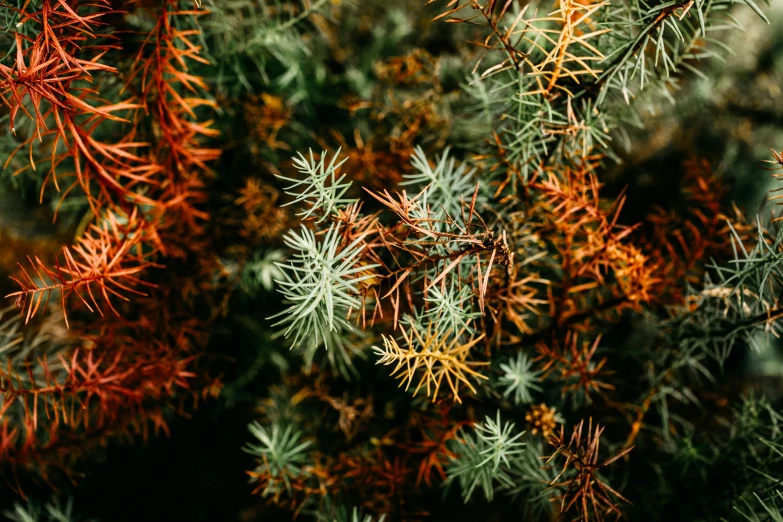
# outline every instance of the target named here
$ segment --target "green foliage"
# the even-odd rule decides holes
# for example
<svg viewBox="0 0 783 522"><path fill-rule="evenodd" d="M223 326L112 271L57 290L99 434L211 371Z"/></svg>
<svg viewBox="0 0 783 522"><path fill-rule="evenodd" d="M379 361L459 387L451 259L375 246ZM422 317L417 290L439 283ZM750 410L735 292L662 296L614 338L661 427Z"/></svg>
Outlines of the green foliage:
<svg viewBox="0 0 783 522"><path fill-rule="evenodd" d="M724 315L732 315L735 324L734 329L726 333L725 340L726 345L721 354L723 361L729 355L732 341L739 337L746 339L749 345L758 351L758 342L761 337L753 334L763 331L767 335L779 336L781 326L773 318L780 313L778 299L780 282L783 275L783 229L776 226L773 230L774 237L770 238L757 220L757 239L753 248L748 248L733 228L732 244L734 251L734 259L725 266L713 265L718 281L714 284L706 284L703 293L721 300L724 308Z"/></svg>
<svg viewBox="0 0 783 522"><path fill-rule="evenodd" d="M13 511L9 511L3 512L8 521L18 522L98 522L94 519L89 519L83 518L74 513L73 508L73 499L69 498L63 506L57 498L51 503L40 505L29 501L26 505L15 503Z"/></svg>
<svg viewBox="0 0 783 522"><path fill-rule="evenodd" d="M735 508L745 519L751 522L783 522L783 492L778 490L772 492L766 500L761 498L757 493L753 495L756 501L755 505L745 500L745 509Z"/></svg>
<svg viewBox="0 0 783 522"><path fill-rule="evenodd" d="M373 276L367 272L375 267L357 265L358 256L365 246L359 237L346 246L342 246L339 225L331 225L320 242L314 232L302 225L300 232L290 231L285 238L285 243L294 253L287 263L277 263L285 278L276 281L289 308L271 317L280 319L273 326L286 326L285 337L292 336L292 345L311 349L323 344L328 350L332 332L343 332L352 330L346 317L350 309L357 309L361 304L359 297L359 283Z"/></svg>
<svg viewBox="0 0 783 522"><path fill-rule="evenodd" d="M178 30L198 29L210 63L195 64L188 73L207 82L218 107L216 146L223 154L197 207L220 267L205 266L207 280L227 295L213 309L218 332L230 331L229 356L242 362L222 394L223 405L263 404L264 424L251 423L252 479L266 500L323 522L379 522L429 514L433 520L462 519L469 510L440 502L456 487L465 503L475 502L492 520L518 516L541 521L602 518L586 503L572 501L580 488L606 492L603 509L618 499L627 520L711 522L721 519L782 522L780 383L749 382L742 365L763 349L778 351L783 315L783 227L760 221L749 235L739 216L728 247L718 236L738 187L749 182L736 173L731 154L756 165L757 127L780 127L781 53L758 51L755 77L713 74L736 51L726 37L764 14L753 0L488 1L203 0L210 13L174 22ZM24 371L8 376L7 383L24 383L25 394L4 405L5 417L16 422L25 408L36 407L44 420L50 405L24 401L64 372L69 359L56 356L92 347L93 337L68 336L44 321L42 329L23 332L15 307L0 311L0 353ZM676 142L699 112L708 125L730 111L731 151ZM278 194L295 212L281 212L273 233L232 237L255 201L276 205ZM707 158L728 176L704 175L706 203L689 199L698 188L680 182L679 153ZM578 443L550 437L556 423L579 430L591 419L601 420L602 446L623 458L598 460L597 441L577 450ZM14 157L1 182L38 201L41 175L10 176L28 157ZM71 521L70 503L65 511L20 506L9 515L14 522ZM14 60L15 33L35 37L12 8L3 10L8 65ZM149 30L153 19L140 5L126 16L133 28ZM259 192L232 206L236 187L249 175ZM77 224L85 201L70 196L60 208ZM19 140L7 132L0 134L0 151L10 154ZM759 108L756 92L767 88L776 111ZM644 278L650 297L635 298L633 284ZM399 385L426 390L431 398L401 393ZM682 260L684 268L672 282L666 269ZM770 402L747 391L767 385ZM101 317L101 333L121 322ZM606 477L619 494L595 486ZM660 231L670 242L662 246L650 238ZM710 111L697 106L701 96L711 100Z"/></svg>
<svg viewBox="0 0 783 522"><path fill-rule="evenodd" d="M296 179L278 175L280 179L293 183L284 190L295 199L285 205L306 203L310 207L296 214L306 219L320 215L320 218L315 222L319 223L331 215L336 214L339 209L356 201L343 197L350 188L351 182L342 182L346 177L345 173L337 178L338 169L349 159L345 158L338 162L340 151L339 149L332 157L331 161L326 165L327 152L321 154L320 160L316 161L310 149L309 160L299 153L298 158L293 158L295 168L299 171L304 179Z"/></svg>
<svg viewBox="0 0 783 522"><path fill-rule="evenodd" d="M462 286L458 291L456 279L452 278L449 287L436 285L429 289L428 296L424 299L429 307L421 315L419 319L421 323L426 324L430 322L436 322L443 334L450 332L456 334L463 331L470 335L476 332L470 323L482 315L473 309L474 294L468 286Z"/></svg>
<svg viewBox="0 0 783 522"><path fill-rule="evenodd" d="M253 480L266 480L262 493L265 496L276 495L280 493L281 485L290 492L291 488L291 480L308 473L301 468L307 463L308 455L307 450L313 442L302 440L302 435L290 425L284 427L276 422L269 431L259 423L253 422L248 428L257 442L243 447L244 451L256 457L258 465Z"/></svg>
<svg viewBox="0 0 783 522"><path fill-rule="evenodd" d="M516 467L511 471L514 486L506 492L514 498L524 500L524 509L528 520L546 520L556 515L557 507L554 490L550 487L556 480L559 470L553 466L545 463L548 456L544 451L545 443L539 438L529 437L525 450L516 462Z"/></svg>
<svg viewBox="0 0 783 522"><path fill-rule="evenodd" d="M335 510L334 514L326 515L318 513L317 517L320 522L383 522L387 518L383 515L377 518L375 518L368 514L364 514L357 508L349 509L343 506L341 506Z"/></svg>
<svg viewBox="0 0 783 522"><path fill-rule="evenodd" d="M589 18L596 21L590 31L590 40L574 40L567 49L580 47L572 61L596 55L600 60L578 62L595 80L563 85L574 96L554 98L541 92L537 76L527 72L525 68L507 66L523 57L526 64L546 63L548 50L544 33L555 30L549 8L532 2L521 16L516 5L505 11L505 16L496 21L500 35L519 28L519 17L527 21L530 35L503 47L503 51L485 55L480 64L482 73L471 78L465 88L469 118L462 123L463 135L471 133L466 127L493 122L494 131L499 134L507 163L498 163L493 170L498 178L517 177L524 181L550 161L585 156L592 150L600 150L610 158L619 159L612 143L618 141L626 147L630 146L626 126L643 126L646 112L659 112L659 101L663 99L667 105L675 102L674 93L685 72L703 76L696 65L708 59L719 59L732 51L723 42L725 32L742 28L731 10L736 0L698 0L694 2L632 0L603 6ZM766 21L766 17L752 0L744 3ZM519 173L507 171L507 164L518 166ZM690 12L686 17L681 14L686 6ZM478 150L491 151L485 145Z"/></svg>
<svg viewBox="0 0 783 522"><path fill-rule="evenodd" d="M434 219L456 218L460 216L463 202L469 202L476 187L473 177L475 169L467 170L467 166L463 163L457 166L454 158L449 156L449 150L445 149L433 169L422 148L417 146L411 159L416 172L404 175L404 181L399 184L403 186L414 185L422 189L420 195L422 208L431 209Z"/></svg>
<svg viewBox="0 0 783 522"><path fill-rule="evenodd" d="M507 398L513 395L514 405L528 404L533 402L532 392L541 392L542 388L538 383L542 377L542 372L534 369L533 363L524 352L519 352L515 358L499 365L499 369L503 374L497 378L498 386L504 389L503 396Z"/></svg>
<svg viewBox="0 0 783 522"><path fill-rule="evenodd" d="M448 482L458 482L465 503L470 499L479 486L485 498L491 501L497 489L508 490L515 486L512 470L519 467L519 461L523 459L526 443L520 440L525 432L515 432L515 424L501 421L499 409L495 419L486 417L483 423L476 424L472 430L462 430L459 438L453 449L455 457L449 464L447 470Z"/></svg>
<svg viewBox="0 0 783 522"><path fill-rule="evenodd" d="M277 90L287 90L292 104L307 98L307 85L312 77L322 77L325 73L319 60L313 60L313 53L317 51L317 47L310 46L302 36L303 28L310 16L329 6L329 0L283 2L279 0L234 0L224 1L204 0L204 6L213 14L202 22L207 37L206 46L212 65L208 70L209 78L219 92L235 94L239 91L254 91L261 84L271 84Z"/></svg>
<svg viewBox="0 0 783 522"><path fill-rule="evenodd" d="M245 264L242 271L240 285L243 291L249 295L254 296L262 290L269 292L273 290L275 280L284 277L282 271L277 264L283 263L285 259L283 251L275 249L270 249L262 253L256 252L251 260Z"/></svg>

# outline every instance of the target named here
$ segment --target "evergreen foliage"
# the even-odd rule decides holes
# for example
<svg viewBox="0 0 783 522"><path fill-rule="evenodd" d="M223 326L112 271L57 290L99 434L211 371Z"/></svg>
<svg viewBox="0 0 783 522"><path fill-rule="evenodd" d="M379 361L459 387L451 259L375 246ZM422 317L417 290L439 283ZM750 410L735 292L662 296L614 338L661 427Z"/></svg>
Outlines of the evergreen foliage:
<svg viewBox="0 0 783 522"><path fill-rule="evenodd" d="M102 454L112 462L118 447L143 455L165 433L177 449L193 415L208 419L234 446L205 443L200 454L241 455L241 468L214 474L235 493L243 483L245 504L225 513L190 516L215 493L182 505L181 519L271 520L276 516L328 522L385 522L415 520L511 520L783 522L783 351L783 217L774 205L783 175L780 87L783 82L783 12L777 3L748 0L290 0L131 0L10 0L0 2L0 91L4 168L0 176L0 262L8 304L0 308L0 460L9 521L86 521L71 506L93 515L85 497ZM53 485L77 501L48 502ZM169 487L197 480L173 469ZM126 520L120 505L101 520Z"/></svg>

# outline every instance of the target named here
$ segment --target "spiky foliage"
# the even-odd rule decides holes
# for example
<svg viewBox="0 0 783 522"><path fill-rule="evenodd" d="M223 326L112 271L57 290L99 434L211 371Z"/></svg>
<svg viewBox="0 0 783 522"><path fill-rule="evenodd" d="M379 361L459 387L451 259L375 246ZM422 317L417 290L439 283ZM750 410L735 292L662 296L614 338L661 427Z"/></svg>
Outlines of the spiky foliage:
<svg viewBox="0 0 783 522"><path fill-rule="evenodd" d="M95 522L94 518L93 520L78 516L74 511L73 504L73 499L69 498L64 505L58 500L46 504L42 506L29 501L26 505L16 503L12 511L8 511L4 513L7 520L17 522Z"/></svg>
<svg viewBox="0 0 783 522"><path fill-rule="evenodd" d="M659 110L661 99L672 100L670 89L697 69L690 59L717 56L721 44L713 35L738 25L727 2L677 2L661 6L640 1L618 7L607 2L559 0L554 7L544 3L454 1L440 3L433 22L446 20L466 46L459 49L477 65L452 105L456 148L429 146L430 135L403 141L399 128L422 129L422 119L442 114L443 105L412 123L393 97L379 102L373 89L357 88L358 94L343 101L354 119L366 108L376 121L354 132L355 152L344 131L329 130L349 160L342 164L330 153L295 160L298 176L282 175L297 187L287 190L314 237L341 235L341 245L357 245L352 269L366 277L345 292L356 299L333 307L345 319L374 339L355 343L373 347L376 365L415 397L422 391L431 401L410 399L402 409L393 399L364 436L346 418L363 418L363 392L391 394L380 382L350 384L343 398L322 399L341 414L334 421L353 447L327 460L324 476L331 477L336 462L385 448L376 458L396 485L383 498L381 513L410 514L410 503L424 499L407 488L459 482L467 502L480 487L488 501L500 490L543 517L574 514L585 521L634 509L615 479L639 440L648 462L683 459L696 430L688 411L701 407L730 351L715 352L717 345L758 340L754 325L744 325L735 303L718 319L717 297L731 297L732 276L720 265L751 238L740 212L726 210L722 185L708 161L690 159L678 195L681 208L628 208L640 195L625 192L612 178L621 143L636 152L632 127L642 123L647 110ZM396 81L397 91L426 83L420 73L437 60L420 50L378 65L378 82ZM370 128L383 129L389 115L399 116L392 157L366 149L379 143ZM527 455L516 446L523 440L500 421L500 410L530 427L525 441L541 450ZM312 502L354 505L349 493L334 489L331 494L304 493ZM405 148L411 163L393 174L372 159L399 158ZM552 460L566 458L560 471L540 459L544 441L556 447ZM471 430L461 427L489 410L499 416ZM599 459L600 436L617 450L612 458ZM588 415L601 416L612 432L583 424ZM746 299L757 299L765 293L746 289L750 276L737 286ZM298 423L314 435L323 432L320 423L303 418ZM759 227L769 252L776 247L765 227ZM366 362L350 359L360 377ZM352 178L363 182L366 195L349 183ZM624 488L643 498L632 482ZM289 332L308 331L301 322ZM519 410L540 397L542 403ZM433 78L436 93L444 84Z"/></svg>
<svg viewBox="0 0 783 522"><path fill-rule="evenodd" d="M190 253L207 243L201 237L207 215L201 208L207 163L218 156L217 150L204 147L200 140L217 136L202 119L202 109L209 106L201 79L185 70L201 60L200 47L191 42L200 32L192 23L202 10L181 10L177 2L139 8L137 14L149 22L136 27L108 2L43 2L1 6L16 28L3 64L3 98L11 113L9 124L29 164L15 172L38 171L41 203L55 190L53 219L65 212L72 228L60 258L47 253L19 252L16 290L7 293L19 307L27 329L7 350L3 373L2 450L5 470L35 469L47 478L54 469L73 476L78 458L111 439L168 430L166 412L185 411L179 401L191 393L195 361L205 338L196 318L184 312L189 297L182 280L159 284L152 269L179 264L181 274L194 269ZM196 397L213 394L220 386L207 377L197 387ZM70 333L55 330L47 307L64 317ZM12 154L7 165L20 163ZM90 320L84 310L97 314ZM161 311L161 300L169 304ZM128 34L121 39L112 33Z"/></svg>
<svg viewBox="0 0 783 522"><path fill-rule="evenodd" d="M561 472L551 484L559 491L558 497L561 505L561 512L566 513L573 509L578 512L580 520L603 520L605 515L613 512L619 516L621 512L614 503L618 501L629 502L622 495L601 480L598 472L630 452L634 447L630 447L603 461L599 461L600 439L603 429L597 425L593 431L592 418L587 427L586 435L583 438L584 420L575 427L570 439L566 439L562 426L559 434L550 439L550 444L555 447L555 452L549 457L550 461L560 454L565 458ZM566 475L569 470L573 472Z"/></svg>
<svg viewBox="0 0 783 522"><path fill-rule="evenodd" d="M365 266L359 263L359 255L365 247L361 236L346 246L341 245L342 238L339 232L339 225L332 225L320 242L313 232L303 227L299 232L293 231L286 236L286 245L297 253L286 263L277 263L285 278L277 282L287 302L291 304L290 308L271 318L279 318L275 326L286 326L285 336L293 335L292 346L302 345L313 347L325 345L328 350L332 332L342 332L352 329L347 317L351 310L360 308L360 283L372 277L370 272L376 265Z"/></svg>
<svg viewBox="0 0 783 522"><path fill-rule="evenodd" d="M360 510L354 507L353 509L349 510L347 508L343 508L336 512L333 516L325 517L320 518L325 522L382 522L385 520L385 516L381 515L378 519L374 519L371 515L363 515Z"/></svg>
<svg viewBox="0 0 783 522"><path fill-rule="evenodd" d="M755 505L747 501L746 502L744 509L736 508L739 513L747 520L751 522L760 522L764 520L771 522L779 522L783 521L783 506L780 505L783 500L783 492L779 491L773 491L767 500L762 499L758 494L754 494L755 501Z"/></svg>
<svg viewBox="0 0 783 522"><path fill-rule="evenodd" d="M139 272L156 265L152 260L156 254L155 250L141 251L139 247L145 242L157 240L155 230L135 212L129 216L117 216L110 212L100 225L92 224L73 248L77 258L67 246L63 248L64 268L56 259L54 268L49 268L38 258L28 260L34 276L22 265L20 278L12 277L22 289L7 296L15 298L24 315L26 323L40 310L45 311L52 293L58 292L60 304L68 325L66 299L74 293L88 310L103 313L96 299L96 294L115 315L120 315L111 303L111 298L129 300L124 294L146 295L139 289L151 285L138 277Z"/></svg>
<svg viewBox="0 0 783 522"><path fill-rule="evenodd" d="M472 322L480 317L480 313L472 310L473 300L473 293L468 286L463 286L459 291L454 287L456 279L451 279L451 288L447 289L437 286L431 286L424 302L430 307L421 314L420 321L427 323L437 323L444 332L458 333L464 331L471 333L475 331L472 327Z"/></svg>
<svg viewBox="0 0 783 522"><path fill-rule="evenodd" d="M494 420L488 416L483 423L476 424L470 432L463 431L458 440L452 461L447 469L448 481L459 481L463 498L467 502L479 486L487 500L492 500L496 489L508 489L514 487L515 483L510 472L525 451L525 443L520 440L525 431L516 432L513 423L502 422L499 410Z"/></svg>
<svg viewBox="0 0 783 522"><path fill-rule="evenodd" d="M350 187L350 183L344 182L345 174L337 178L338 169L346 162L348 158L344 158L338 162L340 151L338 150L332 157L327 166L326 161L326 152L322 153L320 160L317 163L310 149L309 160L300 154L298 158L293 158L294 166L299 172L303 179L295 179L279 176L283 180L293 183L285 189L287 194L294 196L293 200L286 204L297 204L306 203L310 208L305 210L298 214L304 219L311 217L315 213L322 214L317 222L322 221L332 214L336 213L339 207L348 205L354 201L343 197Z"/></svg>
<svg viewBox="0 0 783 522"><path fill-rule="evenodd" d="M618 517L641 521L775 519L781 471L779 365L780 218L759 213L755 194L779 183L756 172L769 144L780 146L777 35L763 23L781 15L752 0L606 1L594 0L418 0L384 1L272 0L90 2L35 0L1 4L0 90L5 111L0 147L8 160L0 202L0 269L12 277L4 294L17 305L0 314L0 454L5 482L14 487L93 480L79 466L80 457L151 432L171 432L173 453L193 447L175 439L184 433L214 442L207 429L189 430L185 419L197 404L226 390L207 418L226 436L253 414L245 465L257 494L281 513L321 520L461 520L467 517L595 520ZM190 488L198 475L178 468L177 483L201 493L176 508L181 519L203 518L202 504L234 497L243 473L220 468L221 484ZM194 459L189 454L180 464L231 466L235 459ZM262 502L240 516L267 519ZM145 484L165 475L145 467ZM782 163L777 147L768 165L777 171Z"/></svg>
<svg viewBox="0 0 783 522"><path fill-rule="evenodd" d="M279 250L270 250L261 255L257 255L249 262L244 266L240 285L247 294L255 295L261 290L268 292L272 291L275 285L275 281L284 277L282 272L278 265L284 261L284 254Z"/></svg>
<svg viewBox="0 0 783 522"><path fill-rule="evenodd" d="M474 362L469 360L471 350L482 338L473 338L466 342L460 340L466 329L448 334L441 334L432 322L426 331L419 331L415 325L411 325L410 331L401 330L407 349L401 348L393 337L384 337L384 347L372 347L378 357L377 364L394 365L391 375L400 379L400 387L404 386L407 391L414 379L418 377L418 383L412 394L416 395L422 387L428 396L436 400L442 384L447 385L455 401L461 402L459 391L461 386L467 387L471 392L477 393L472 381L488 378L477 371L479 367L488 364L484 362Z"/></svg>
<svg viewBox="0 0 783 522"><path fill-rule="evenodd" d="M538 383L542 376L542 372L534 369L533 361L528 358L526 354L519 352L516 358L499 365L499 369L502 374L498 378L498 383L500 387L504 388L503 393L504 398L513 396L514 403L517 405L529 403L533 401L532 393L542 391L541 387Z"/></svg>
<svg viewBox="0 0 783 522"><path fill-rule="evenodd" d="M465 163L457 166L454 158L449 156L449 149L444 151L433 168L423 150L419 146L410 159L415 172L404 176L399 186L403 187L412 185L417 186L421 191L422 205L432 209L437 217L458 216L462 209L462 203L472 195L475 185L472 179L475 169L467 171Z"/></svg>
<svg viewBox="0 0 783 522"><path fill-rule="evenodd" d="M251 473L252 480L258 482L257 489L264 496L271 496L278 498L285 493L290 493L292 489L291 483L308 473L301 468L306 462L307 454L305 450L310 446L311 442L300 440L302 435L292 430L292 426L282 427L276 424L268 431L260 424L254 423L249 428L253 436L257 439L257 443L248 445L243 449L258 459L258 468Z"/></svg>

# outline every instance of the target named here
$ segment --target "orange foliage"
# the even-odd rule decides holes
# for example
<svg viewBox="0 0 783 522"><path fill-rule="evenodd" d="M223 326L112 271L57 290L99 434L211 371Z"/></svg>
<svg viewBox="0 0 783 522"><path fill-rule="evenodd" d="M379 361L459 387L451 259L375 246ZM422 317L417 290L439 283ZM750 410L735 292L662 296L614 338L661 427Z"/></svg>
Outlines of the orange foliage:
<svg viewBox="0 0 783 522"><path fill-rule="evenodd" d="M555 447L555 453L547 459L547 463L560 454L566 459L561 472L553 482L551 487L559 491L556 500L560 500L562 514L574 509L579 513L579 519L586 522L590 520L603 521L606 514L613 513L619 518L622 514L615 504L615 501L630 502L619 493L601 480L598 474L601 470L629 453L634 447L627 448L603 462L599 462L600 438L604 428L597 425L593 428L592 419L590 419L585 437L583 437L584 421L580 422L574 429L570 439L566 438L562 425L559 433L549 439L549 443ZM576 473L570 478L564 478L563 474L570 468Z"/></svg>
<svg viewBox="0 0 783 522"><path fill-rule="evenodd" d="M559 254L563 273L559 294L550 298L551 313L559 325L602 310L615 315L627 308L638 309L641 304L649 301L658 279L655 266L629 239L636 227L617 224L625 199L622 195L606 209L599 195L600 184L588 168L573 169L565 166L556 173L550 172L545 180L532 182L531 188L541 193L540 208L545 220L544 230L550 235Z"/></svg>
<svg viewBox="0 0 783 522"><path fill-rule="evenodd" d="M431 487L433 483L433 472L442 481L446 481L446 474L443 466L456 455L448 448L449 441L454 440L461 428L472 425L471 421L462 421L454 422L450 416L451 408L448 404L439 405L437 416L430 416L423 413L413 416L411 424L420 431L421 439L400 446L411 454L421 456L416 482L417 488L423 483Z"/></svg>
<svg viewBox="0 0 783 522"><path fill-rule="evenodd" d="M660 277L655 292L660 298L675 302L683 302L684 297L681 292L684 283L698 284L703 276L705 263L713 256L731 252L731 232L729 222L740 237L747 243L756 230L746 222L735 206L733 216L725 214L722 202L726 190L720 180L715 176L707 160L694 158L685 163L682 181L686 210L682 212L655 207L646 220L651 226L651 232L644 242L644 249L659 268Z"/></svg>
<svg viewBox="0 0 783 522"><path fill-rule="evenodd" d="M135 208L132 214L120 222L114 213L107 213L105 222L100 226L93 224L71 249L63 247L64 267L55 259L55 268L49 268L38 258L28 259L38 281L20 264L21 277L11 277L23 288L6 296L16 297L18 306L24 311L26 323L40 310L45 310L52 292L59 291L61 304L67 326L66 298L74 293L89 310L103 313L94 294L100 295L114 315L120 315L111 303L111 297L128 300L124 294L146 295L137 287L152 286L138 277L147 267L158 266L150 260L157 252L153 250L140 248L143 243L159 244L155 229L138 217L138 213ZM87 292L85 297L79 292Z"/></svg>
<svg viewBox="0 0 783 522"><path fill-rule="evenodd" d="M543 361L542 368L545 378L554 374L558 380L563 382L562 394L578 390L582 392L587 402L591 402L591 392L601 395L606 391L613 390L614 386L598 379L602 376L608 376L612 372L602 371L608 359L604 358L596 362L593 358L600 342L600 335L591 343L585 340L580 347L578 340L578 334L569 330L565 337L565 348L561 349L556 342L551 348L545 342L538 343L537 348L539 355L536 360Z"/></svg>
<svg viewBox="0 0 783 522"><path fill-rule="evenodd" d="M183 27L202 10L181 10L173 0L149 7L158 22L140 42L122 92L133 94L114 105L102 101L100 91L81 86L92 82L99 75L117 76L117 69L103 64L101 59L119 48L119 42L101 31L106 25L103 18L117 14L105 0L86 4L65 0L42 0L39 10L28 12L29 2L17 10L21 22L40 30L34 37L16 33L16 64L11 68L0 65L0 94L11 112L12 131L20 128L17 119L27 117L35 130L21 144L29 149L30 168L36 169L34 158L51 164L42 186L54 185L60 191L60 179L71 176L75 181L62 192L62 199L78 186L84 191L92 211L92 221L72 246L63 248L63 258L50 266L37 257L28 258L30 269L20 265L20 275L13 278L21 289L11 293L27 322L47 309L52 293L59 293L58 305L72 331L55 340L62 345L56 356L32 361L9 358L0 373L0 391L3 395L1 453L11 466L36 462L42 469L73 457L81 439L98 442L107 436L128 433L147 434L149 424L165 432L164 407L183 412L183 398L190 397L195 402L220 390L218 380L204 379L194 369L203 346L205 324L178 309L189 304L188 284L178 284L175 276L161 287L151 281L148 269L161 266L161 257L184 258L205 246L204 225L209 217L200 207L207 199L205 186L209 162L217 158L220 151L202 146L201 141L217 135L199 113L215 105L203 95L206 83L188 71L188 62L206 63L196 42L199 30ZM111 310L113 318L88 322L67 317L73 294L88 311ZM114 142L102 142L95 137L99 128L122 136ZM36 142L46 150L43 155L33 154ZM159 299L168 303L161 311Z"/></svg>
<svg viewBox="0 0 783 522"><path fill-rule="evenodd" d="M103 74L117 75L116 68L101 63L101 58L118 45L108 38L109 43L96 44L97 37L107 37L94 32L104 25L103 18L112 13L109 2L101 0L92 5L97 12L87 15L79 15L80 5L76 2L43 0L38 11L26 12L29 2L20 9L5 7L18 13L21 24L36 25L40 30L35 38L16 33L16 61L12 68L0 64L0 95L11 112L11 130L15 133L19 129L18 116L24 114L33 124L34 129L18 149L29 148L30 168L35 169L34 146L41 143L41 162L50 162L49 170L42 185L42 192L51 183L60 192L59 176L76 178L62 193L62 199L76 186L81 187L94 213L128 200L141 204L154 204L153 200L143 195L139 188L156 183L154 177L159 171L157 166L149 164L136 150L145 145L131 134L114 143L104 143L93 137L97 128L105 126L107 121L118 122L128 121L120 115L138 109L139 105L133 99L112 103L102 100L99 92L79 86L83 83L92 83L94 75Z"/></svg>

